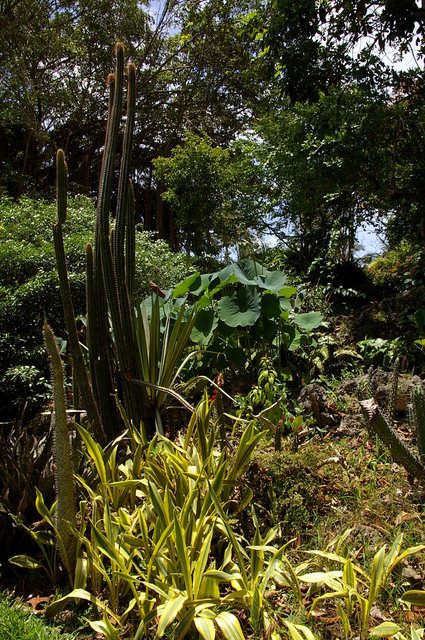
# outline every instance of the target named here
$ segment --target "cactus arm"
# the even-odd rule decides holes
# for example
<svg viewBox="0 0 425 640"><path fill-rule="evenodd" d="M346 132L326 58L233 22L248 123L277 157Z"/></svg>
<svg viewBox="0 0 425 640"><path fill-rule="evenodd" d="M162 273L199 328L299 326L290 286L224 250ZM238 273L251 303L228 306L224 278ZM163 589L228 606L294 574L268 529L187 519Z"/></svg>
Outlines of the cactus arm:
<svg viewBox="0 0 425 640"><path fill-rule="evenodd" d="M115 401L115 391L113 377L112 356L111 352L107 311L102 278L100 281L101 291L96 291L94 275L94 258L92 245L88 243L86 247L86 298L87 320L87 340L91 377L95 395L108 441L113 440L116 436L116 425L120 423Z"/></svg>
<svg viewBox="0 0 425 640"><path fill-rule="evenodd" d="M116 69L114 75L110 74L108 77L110 88L110 95L108 120L105 143L105 147L103 155L99 189L99 202L98 206L99 222L102 231L108 234L109 230L109 211L112 189L115 161L118 142L119 128L122 106L123 72L124 62L124 47L122 43L117 43L115 48L116 58Z"/></svg>
<svg viewBox="0 0 425 640"><path fill-rule="evenodd" d="M56 471L56 482L57 502L56 519L57 539L60 556L70 575L71 579L74 573L76 561L76 539L70 530L69 523L76 528L76 516L73 472L65 403L63 367L55 338L52 330L46 322L43 327L43 335L50 362L53 382L54 411L53 415L54 425L54 438L53 449Z"/></svg>
<svg viewBox="0 0 425 640"><path fill-rule="evenodd" d="M381 412L374 398L366 400L360 401L362 412L368 427L371 431L375 432L382 441L388 448L395 462L403 466L408 474L415 477L423 483L425 480L425 466L410 450L400 439Z"/></svg>
<svg viewBox="0 0 425 640"><path fill-rule="evenodd" d="M130 179L128 187L129 192L127 200L127 220L126 229L125 274L125 279L126 287L131 305L134 305L134 293L135 271L136 267L135 262L135 231L134 208L134 187Z"/></svg>
<svg viewBox="0 0 425 640"><path fill-rule="evenodd" d="M129 63L127 70L127 75L128 79L127 88L127 113L126 122L123 140L117 201L116 220L116 240L114 250L114 261L116 270L119 292L125 285L125 262L124 257L125 235L125 231L128 219L128 200L131 196L128 188L131 157L131 151L134 125L136 97L136 73L135 64Z"/></svg>
<svg viewBox="0 0 425 640"><path fill-rule="evenodd" d="M424 389L418 386L413 389L412 396L412 406L415 425L416 429L418 446L421 462L425 465L425 398Z"/></svg>
<svg viewBox="0 0 425 640"><path fill-rule="evenodd" d="M57 151L57 192L58 222L53 225L53 236L60 291L63 307L65 320L76 379L81 395L83 403L95 434L100 441L105 443L106 439L100 415L94 397L80 347L67 271L62 230L62 225L66 219L66 179L67 169L62 149Z"/></svg>
<svg viewBox="0 0 425 640"><path fill-rule="evenodd" d="M154 434L149 426L150 418L146 389L139 390L130 380L140 378L140 365L137 359L137 350L131 310L124 279L122 283L118 280L117 273L125 279L124 250L120 249L113 252L118 263L114 263L109 236L109 209L114 173L114 157L117 146L122 103L124 47L119 43L116 47L116 59L115 86L113 94L113 103L110 107L98 200L98 212L97 219L99 248L103 278L113 328L124 402L126 409L137 426L142 419L150 436ZM128 105L127 124L123 150L126 157L122 159L121 166L122 170L127 171L127 179L121 177L120 182L127 191L133 123L129 121L134 119L135 87L135 73L129 72L129 99L134 105ZM118 246L124 239L121 234L125 232L125 218L119 226L119 239L115 238L114 245ZM120 207L126 207L126 194L122 191ZM125 215L125 210L118 213L118 217Z"/></svg>

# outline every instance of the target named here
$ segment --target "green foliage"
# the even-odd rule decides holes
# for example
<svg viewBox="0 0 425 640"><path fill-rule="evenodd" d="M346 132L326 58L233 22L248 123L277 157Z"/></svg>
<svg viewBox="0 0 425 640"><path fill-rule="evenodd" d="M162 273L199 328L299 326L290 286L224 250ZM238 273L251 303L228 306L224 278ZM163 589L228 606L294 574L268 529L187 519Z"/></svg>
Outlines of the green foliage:
<svg viewBox="0 0 425 640"><path fill-rule="evenodd" d="M345 557L338 548L334 551L315 550L307 552L316 557L318 570L300 575L299 580L310 585L309 593L314 598L308 611L308 617L312 616L317 606L323 606L327 601L337 600L337 610L346 638L350 637L352 629L357 631L362 639L373 637L386 637L397 632L397 625L393 625L384 633L385 629L384 624L376 633L376 628L369 631L372 609L381 594L384 590L394 569L406 558L424 550L424 545L414 546L402 551L403 534L399 534L388 552L384 544L375 554L370 568L367 572L349 557ZM351 530L347 530L335 542L337 547L349 534ZM329 570L335 564L338 570Z"/></svg>
<svg viewBox="0 0 425 640"><path fill-rule="evenodd" d="M396 359L400 354L403 347L400 338L396 338L393 340L382 338L366 338L363 340L358 342L357 345L358 350L361 357L361 365L366 372L371 367L389 367Z"/></svg>
<svg viewBox="0 0 425 640"><path fill-rule="evenodd" d="M253 154L261 182L267 185L267 198L260 198L258 207L279 240L295 252L300 271L306 272L318 257L324 262L343 263L351 260L356 244L356 234L362 223L371 217L370 212L375 210L377 201L385 195L383 191L377 192L377 184L384 180L383 170L390 157L390 141L386 127L387 98L384 94L372 97L368 90L352 85L344 88L332 88L318 95L318 101L291 103L285 100L256 122L256 130L259 139L253 151L253 143L249 142L248 153ZM377 141L373 146L371 139Z"/></svg>
<svg viewBox="0 0 425 640"><path fill-rule="evenodd" d="M141 299L147 298L152 291L150 282L154 282L161 290L165 291L173 287L187 276L193 269L191 262L188 258L180 253L176 253L171 250L167 242L156 239L156 233L152 232L144 231L136 225L136 250L135 259L136 263L135 282L135 297Z"/></svg>
<svg viewBox="0 0 425 640"><path fill-rule="evenodd" d="M290 298L296 294L296 289L287 283L287 275L282 271L270 271L251 259L244 259L236 264L231 264L215 273L207 274L194 273L173 289L173 297L187 296L194 301L195 307L199 310L191 336L195 343L207 349L194 364L197 370L209 374L213 371L247 371L252 375L252 369L265 354L281 367L281 358L309 342L309 334L321 324L323 315L315 312L299 313L302 302L301 294L292 304ZM294 372L288 367L283 374L288 378L292 377Z"/></svg>
<svg viewBox="0 0 425 640"><path fill-rule="evenodd" d="M257 384L253 385L251 389L245 397L236 397L235 401L239 407L238 415L251 418L255 414L261 413L264 409L269 409L264 413L272 423L276 423L281 417L284 412L284 408L287 396L285 384L280 382L277 372L272 362L266 355L261 360L258 372Z"/></svg>
<svg viewBox="0 0 425 640"><path fill-rule="evenodd" d="M319 470L324 455L309 446L297 452L293 451L269 452L259 451L255 453L247 473L247 481L254 494L253 502L261 508L261 520L264 524L273 525L279 524L283 535L294 535L312 521L312 514L317 517L324 513L326 505ZM286 428L291 429L291 413L287 412L284 417Z"/></svg>
<svg viewBox="0 0 425 640"><path fill-rule="evenodd" d="M76 634L65 633L57 628L47 624L45 621L34 615L32 611L17 601L15 602L1 593L0 598L0 636L5 640L76 640Z"/></svg>
<svg viewBox="0 0 425 640"><path fill-rule="evenodd" d="M40 416L24 426L18 420L12 425L3 425L0 434L0 446L3 453L1 464L0 488L0 557L2 562L7 560L10 556L20 552L24 547L22 537L15 529L12 534L10 516L17 518L28 526L32 523L40 520L36 507L36 492L35 487L39 487L49 502L54 499L54 480L51 469L52 443L52 428L45 416Z"/></svg>
<svg viewBox="0 0 425 640"><path fill-rule="evenodd" d="M0 405L7 416L21 413L25 406L32 410L46 400L49 389L45 382L48 377L47 359L42 348L41 329L44 313L58 333L63 335L63 315L58 294L58 284L54 266L51 225L54 214L54 205L46 202L24 198L17 203L7 199L0 200L0 274L3 285L0 295ZM66 245L69 254L70 284L77 313L81 313L84 307L85 292L83 272L85 245L93 234L94 214L93 205L89 199L80 196L70 201L67 226L68 234Z"/></svg>
<svg viewBox="0 0 425 640"><path fill-rule="evenodd" d="M410 288L423 284L423 279L422 275L424 258L422 249L414 248L408 241L402 241L397 247L388 251L369 264L366 268L367 275L370 277L374 285L388 287L397 291L404 291Z"/></svg>
<svg viewBox="0 0 425 640"><path fill-rule="evenodd" d="M141 367L141 379L134 381L144 386L148 397L151 409L153 413L157 432L164 436L163 415L165 410L173 400L178 399L186 408L191 406L173 390L178 378L188 359L195 355L193 351L181 362L185 350L196 318L194 312L186 318L184 304L175 308L169 303L160 304L158 296L152 297L137 307L135 311L135 325L136 339Z"/></svg>
<svg viewBox="0 0 425 640"><path fill-rule="evenodd" d="M0 406L4 416L21 414L25 406L31 411L42 404L49 396L48 370L47 361L41 339L41 328L45 314L59 336L66 337L57 279L52 241L52 222L55 217L55 205L46 201L23 198L17 202L4 198L0 200L0 344ZM96 213L92 199L82 196L77 196L68 200L67 220L64 230L64 239L69 277L74 307L77 316L85 312L85 246L93 237ZM173 286L187 274L190 268L188 260L182 256L171 252L167 244L162 241L154 241L153 234L142 231L136 231L136 277L135 292L138 297L145 297L151 291L150 280L165 290Z"/></svg>
<svg viewBox="0 0 425 640"><path fill-rule="evenodd" d="M268 591L275 581L288 586L300 602L302 597L294 571L285 554L285 548L272 545L278 530L272 529L262 534L254 514L254 535L251 544L231 526L236 494L240 508L249 504L252 493L244 488L241 481L254 451L263 435L252 423L247 426L235 448L230 464L226 464L226 452L218 453L214 423L211 419L211 406L206 395L193 413L186 434L174 442L158 435L148 444L145 434L135 429L122 414L129 431L103 451L82 426L78 427L91 473L78 479L86 499L80 502L80 528L74 531L81 553L74 580L74 590L48 606L47 613L54 616L73 599L91 601L103 614L103 619L89 623L93 628L108 638L118 638L127 632L122 628L130 618L137 628L134 638L147 637L155 630L159 637L168 631L182 638L195 629L204 638L213 637L215 628L226 638L246 638L236 614L244 611L252 629L273 633L274 613L268 602ZM13 562L35 568L36 561L21 556ZM50 530L54 520L44 506L43 519Z"/></svg>
<svg viewBox="0 0 425 640"><path fill-rule="evenodd" d="M144 10L133 0L93 0L82 12L78 1L24 0L18 3L8 3L3 9L4 19L0 25L2 64L1 80L4 91L0 114L3 139L6 143L7 172L2 177L2 186L16 197L35 185L44 187L56 148L66 143L68 155L73 157L71 182L79 182L90 188L94 186L90 179L97 179L98 152L103 140L98 131L104 127L104 114L102 94L105 78L112 60L113 46L117 38L125 39L132 47L132 53L146 42L150 35L149 20ZM93 174L89 167L93 161Z"/></svg>
<svg viewBox="0 0 425 640"><path fill-rule="evenodd" d="M155 175L167 187L161 197L169 204L178 224L177 246L197 255L217 255L224 246L228 256L229 246L240 243L243 223L238 207L232 204L237 192L237 169L231 158L229 150L214 145L209 137L187 133L183 144L175 147L170 157L159 157L154 160ZM193 224L195 214L197 223Z"/></svg>

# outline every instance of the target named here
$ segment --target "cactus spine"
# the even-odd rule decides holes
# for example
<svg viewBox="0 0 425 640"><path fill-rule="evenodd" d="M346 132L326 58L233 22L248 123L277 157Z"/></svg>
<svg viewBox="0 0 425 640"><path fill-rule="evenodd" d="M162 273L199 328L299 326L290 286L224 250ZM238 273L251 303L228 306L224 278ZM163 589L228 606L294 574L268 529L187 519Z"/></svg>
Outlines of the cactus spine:
<svg viewBox="0 0 425 640"><path fill-rule="evenodd" d="M76 526L76 517L74 487L74 481L67 421L64 391L64 380L62 363L57 345L52 329L45 323L43 329L43 335L50 362L53 381L54 411L52 419L54 424L54 444L53 449L56 471L56 485L57 501L56 520L57 540L60 556L72 579L76 562L76 540L69 525Z"/></svg>

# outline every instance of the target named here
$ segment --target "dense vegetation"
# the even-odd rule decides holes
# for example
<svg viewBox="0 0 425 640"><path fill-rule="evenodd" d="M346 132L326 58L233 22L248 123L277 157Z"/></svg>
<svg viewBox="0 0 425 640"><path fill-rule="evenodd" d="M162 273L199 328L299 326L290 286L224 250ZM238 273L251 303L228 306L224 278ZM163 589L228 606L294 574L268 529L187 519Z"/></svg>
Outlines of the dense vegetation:
<svg viewBox="0 0 425 640"><path fill-rule="evenodd" d="M152 638L329 638L423 638L424 579L425 375L424 54L424 9L415 2L213 0L143 5L133 0L9 0L1 4L0 209L0 396L2 460L0 464L0 579L6 593L0 602L0 634L5 637L56 637L53 627L23 622L41 609L59 625L61 637ZM358 238L365 226L382 237L382 253L358 258ZM410 63L397 72L394 62L410 54ZM27 608L10 601L19 596Z"/></svg>

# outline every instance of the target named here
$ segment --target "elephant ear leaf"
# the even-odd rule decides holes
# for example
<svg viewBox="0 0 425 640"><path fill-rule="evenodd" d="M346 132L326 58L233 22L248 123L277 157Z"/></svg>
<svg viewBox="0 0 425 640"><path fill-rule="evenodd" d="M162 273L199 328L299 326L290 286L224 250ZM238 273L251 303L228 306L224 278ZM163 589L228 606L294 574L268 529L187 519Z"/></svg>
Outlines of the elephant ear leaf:
<svg viewBox="0 0 425 640"><path fill-rule="evenodd" d="M286 274L282 271L274 271L261 278L262 282L259 284L260 288L265 289L277 294L284 288L287 278Z"/></svg>
<svg viewBox="0 0 425 640"><path fill-rule="evenodd" d="M294 323L301 329L307 331L311 331L319 327L323 320L323 314L316 312L309 312L307 313L296 314L293 319Z"/></svg>
<svg viewBox="0 0 425 640"><path fill-rule="evenodd" d="M245 287L235 292L233 295L223 297L218 304L218 316L228 327L242 327L254 325L260 316L261 310L261 300L258 291L252 287Z"/></svg>
<svg viewBox="0 0 425 640"><path fill-rule="evenodd" d="M213 335L213 333L217 325L218 321L217 317L212 309L201 309L197 315L191 335L191 340L197 344L202 345L207 345L210 341Z"/></svg>

